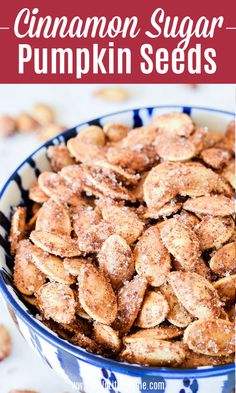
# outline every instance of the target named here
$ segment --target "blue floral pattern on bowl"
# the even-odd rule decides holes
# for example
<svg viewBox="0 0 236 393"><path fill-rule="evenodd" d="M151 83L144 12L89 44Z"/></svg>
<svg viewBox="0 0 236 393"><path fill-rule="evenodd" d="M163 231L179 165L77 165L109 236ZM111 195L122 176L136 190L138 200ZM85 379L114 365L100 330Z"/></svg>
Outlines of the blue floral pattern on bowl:
<svg viewBox="0 0 236 393"><path fill-rule="evenodd" d="M181 393L186 393L190 392L193 393L197 393L198 391L198 383L196 379L191 380L187 378L183 379L183 384L184 388L183 388L178 392Z"/></svg>
<svg viewBox="0 0 236 393"><path fill-rule="evenodd" d="M104 368L101 369L102 373L101 384L103 388L111 393L121 393L118 389L118 382L116 377L114 373Z"/></svg>

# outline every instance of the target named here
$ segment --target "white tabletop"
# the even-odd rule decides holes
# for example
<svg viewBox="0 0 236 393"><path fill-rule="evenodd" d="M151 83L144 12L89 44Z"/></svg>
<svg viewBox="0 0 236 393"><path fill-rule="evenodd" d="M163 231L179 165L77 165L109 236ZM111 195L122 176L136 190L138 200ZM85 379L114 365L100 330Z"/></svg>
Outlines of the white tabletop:
<svg viewBox="0 0 236 393"><path fill-rule="evenodd" d="M234 111L235 107L235 87L231 85L199 85L197 89L193 89L186 85L125 85L130 93L130 99L122 103L106 102L94 97L93 93L102 86L96 85L0 85L0 116L5 113L15 115L22 111L30 111L31 106L38 102L46 103L54 107L59 121L69 127L79 123L107 113L142 106L149 106L161 104L177 104L205 106ZM7 393L12 389L22 389L35 390L41 393L72 393L73 389L62 381L54 372L47 367L24 341L14 325L0 298L0 323L4 323L10 330L13 340L13 348L11 356L0 364L0 393ZM41 143L32 135L17 135L7 139L0 139L0 189L15 168Z"/></svg>

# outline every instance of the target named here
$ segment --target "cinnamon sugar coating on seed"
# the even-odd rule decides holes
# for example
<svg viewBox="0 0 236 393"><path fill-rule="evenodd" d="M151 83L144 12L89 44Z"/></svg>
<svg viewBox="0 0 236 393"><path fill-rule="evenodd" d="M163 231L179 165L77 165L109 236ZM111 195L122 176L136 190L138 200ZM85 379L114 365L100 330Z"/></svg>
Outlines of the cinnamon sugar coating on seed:
<svg viewBox="0 0 236 393"><path fill-rule="evenodd" d="M130 130L126 137L127 138L122 139L121 144L122 148L128 148L134 150L143 150L149 146L153 143L156 137L157 133L156 128L152 126L148 126L146 127L141 127L135 128L132 130Z"/></svg>
<svg viewBox="0 0 236 393"><path fill-rule="evenodd" d="M53 199L49 199L48 201L44 203L38 213L36 221L35 228L38 231L45 231L51 233L55 233L64 236L70 236L72 228L71 227L71 222L68 207L62 203L58 203L58 201L54 201Z"/></svg>
<svg viewBox="0 0 236 393"><path fill-rule="evenodd" d="M69 186L77 196L80 196L80 194L84 189L84 174L82 165L76 165L70 165L62 168L59 173L62 178L66 181ZM80 203L84 200L80 199Z"/></svg>
<svg viewBox="0 0 236 393"><path fill-rule="evenodd" d="M50 281L53 281L65 284L72 285L76 281L74 277L64 268L63 261L62 259L54 255L52 255L35 246L34 246L31 252L32 261L37 268L48 277Z"/></svg>
<svg viewBox="0 0 236 393"><path fill-rule="evenodd" d="M164 296L168 303L169 307L169 311L166 317L167 320L173 325L178 327L179 328L184 328L189 325L189 324L192 320L193 319L191 314L185 309L183 305L179 300L174 291L171 285L167 283L165 283L160 287L160 291Z"/></svg>
<svg viewBox="0 0 236 393"><path fill-rule="evenodd" d="M228 125L225 133L221 141L218 142L220 143L217 143L217 147L224 148L232 152L233 153L235 153L235 119L228 124Z"/></svg>
<svg viewBox="0 0 236 393"><path fill-rule="evenodd" d="M113 173L109 173L109 174L105 171L98 167L93 168L89 167L84 167L84 177L85 185L93 188L104 195L116 200L128 200L126 201L132 200L132 196L128 189L119 182L116 177Z"/></svg>
<svg viewBox="0 0 236 393"><path fill-rule="evenodd" d="M118 182L120 181L124 183L124 184L128 186L137 184L138 180L139 180L140 176L139 174L135 174L133 170L129 170L121 168L120 166L109 163L104 160L101 160L94 162L94 168L100 168L103 172L103 173L108 175L112 174L116 177Z"/></svg>
<svg viewBox="0 0 236 393"><path fill-rule="evenodd" d="M223 135L196 123L185 113L173 112L154 116L150 123L133 129L126 124L114 123L78 128L78 135L68 140L66 145L48 146L47 158L51 167L39 175L29 190L29 205L17 207L13 213L10 232L11 254L14 259L14 285L20 293L20 298L40 320L62 338L87 351L117 360L148 366L158 366L189 368L207 365L221 365L233 362L232 326L234 321L235 283L235 211L233 197L235 185L234 133L235 123L231 122ZM42 106L36 116L45 122L49 112Z"/></svg>
<svg viewBox="0 0 236 393"><path fill-rule="evenodd" d="M167 301L163 295L158 291L150 291L146 293L146 294L140 311L136 320L135 325L141 328L150 328L158 325L164 321L169 311L169 306Z"/></svg>
<svg viewBox="0 0 236 393"><path fill-rule="evenodd" d="M31 296L44 284L46 280L46 276L44 272L36 266L33 262L32 252L34 252L35 246L32 245L29 240L21 240L18 245L15 258L14 271L13 275L14 283L17 288L22 294Z"/></svg>
<svg viewBox="0 0 236 393"><path fill-rule="evenodd" d="M201 276L196 273L180 272L171 272L168 277L168 280L172 287L179 301L180 301L190 314L199 319L218 318L220 317L222 311L221 307L223 303L221 302L217 292L211 283Z"/></svg>
<svg viewBox="0 0 236 393"><path fill-rule="evenodd" d="M108 279L94 266L89 264L89 265L83 267L79 277L79 299L82 306L92 319L105 324L110 325L115 319L117 315L117 301L116 296Z"/></svg>
<svg viewBox="0 0 236 393"><path fill-rule="evenodd" d="M212 274L211 270L208 266L208 265L201 256L194 261L194 264L190 265L185 268L184 268L182 264L175 259L172 260L172 268L173 266L174 270L181 271L188 271L196 273L202 276L208 280L208 281L212 281Z"/></svg>
<svg viewBox="0 0 236 393"><path fill-rule="evenodd" d="M63 263L64 269L68 271L72 276L78 277L80 274L83 266L90 262L91 261L87 258L79 257L81 258L64 258Z"/></svg>
<svg viewBox="0 0 236 393"><path fill-rule="evenodd" d="M224 182L220 176L211 169L207 168L203 165L197 162L187 162L179 165L179 169L177 173L176 172L177 177L173 181L176 185L179 194L182 196L199 197L207 194L213 192L218 193L222 193L226 192L225 186Z"/></svg>
<svg viewBox="0 0 236 393"><path fill-rule="evenodd" d="M44 284L36 293L36 296L38 300L39 307L46 320L50 318L59 323L64 323L68 324L72 322L75 318L75 310L76 304L73 292L71 288L67 285L59 283L53 282Z"/></svg>
<svg viewBox="0 0 236 393"><path fill-rule="evenodd" d="M182 364L185 358L185 353L184 348L182 343L156 339L145 339L147 338L139 339L127 344L125 349L120 353L121 360L131 363L137 363L141 365L157 367L160 366L170 366L174 367L178 366Z"/></svg>
<svg viewBox="0 0 236 393"><path fill-rule="evenodd" d="M89 144L93 144L99 146L104 146L105 142L105 135L103 130L101 127L92 125L82 129L77 137L78 140L83 142L84 143Z"/></svg>
<svg viewBox="0 0 236 393"><path fill-rule="evenodd" d="M106 123L104 127L103 128L105 134L109 141L114 142L118 142L122 139L125 138L130 130L130 127L119 123Z"/></svg>
<svg viewBox="0 0 236 393"><path fill-rule="evenodd" d="M234 327L233 323L224 320L218 319L209 319L207 320L201 320L195 321L187 327L184 333L184 342L187 343L188 347L195 352L206 355L213 356L225 356L229 355L235 351L234 332Z"/></svg>
<svg viewBox="0 0 236 393"><path fill-rule="evenodd" d="M182 207L182 203L180 201L179 204L175 198L174 199L167 203L161 208L160 209L155 211L150 209L143 209L143 213L141 215L142 218L147 219L154 219L165 218L174 214L178 212Z"/></svg>
<svg viewBox="0 0 236 393"><path fill-rule="evenodd" d="M123 337L123 342L125 343L129 343L135 340L140 339L145 339L146 337L147 341L149 338L163 340L167 340L172 339L178 337L182 335L184 330L176 327L174 326L157 326L157 327L145 329L141 329L137 331L137 332L130 335L126 336Z"/></svg>
<svg viewBox="0 0 236 393"><path fill-rule="evenodd" d="M178 164L172 163L162 163L151 169L145 180L144 185L144 199L147 205L150 210L158 210L162 207L177 195L177 191L176 187L171 184L171 178L175 177L179 168Z"/></svg>
<svg viewBox="0 0 236 393"><path fill-rule="evenodd" d="M78 206L71 209L72 215L73 228L76 234L77 238L77 243L79 248L82 252L89 253L99 252L103 244L109 236L113 234L114 229L112 224L102 219L102 218L98 212L90 206Z"/></svg>
<svg viewBox="0 0 236 393"><path fill-rule="evenodd" d="M134 251L135 263L135 268L138 274L146 279L151 286L158 287L164 283L171 268L171 264L170 255L168 251L162 242L159 229L155 225L146 230L139 240L136 246Z"/></svg>
<svg viewBox="0 0 236 393"><path fill-rule="evenodd" d="M176 136L176 135L188 137L192 133L194 129L194 125L192 120L187 114L183 113L179 113L173 112L174 113L170 113L158 116L155 116L152 122L153 126L154 126L159 130L163 130L167 133L172 136L172 135Z"/></svg>
<svg viewBox="0 0 236 393"><path fill-rule="evenodd" d="M72 337L71 342L76 345L87 350L89 352L100 354L102 353L101 347L92 339L85 335L85 334L78 332Z"/></svg>
<svg viewBox="0 0 236 393"><path fill-rule="evenodd" d="M197 153L196 149L193 143L187 139L179 136L169 136L164 130L163 132L159 132L156 138L155 143L157 153L164 161L183 162L192 159Z"/></svg>
<svg viewBox="0 0 236 393"><path fill-rule="evenodd" d="M222 301L226 304L231 304L235 302L236 298L236 274L235 274L220 279L214 282L213 285Z"/></svg>
<svg viewBox="0 0 236 393"><path fill-rule="evenodd" d="M103 244L98 254L99 268L108 278L114 288L118 288L122 283L131 279L134 273L134 260L132 252L128 244L121 236L117 235L110 235Z"/></svg>
<svg viewBox="0 0 236 393"><path fill-rule="evenodd" d="M203 151L202 150L201 157L205 163L215 169L219 169L223 167L228 163L231 158L231 154L228 150L224 149L216 148L210 148Z"/></svg>
<svg viewBox="0 0 236 393"><path fill-rule="evenodd" d="M114 232L121 237L126 240L128 244L132 244L138 239L142 232L144 227L144 223L140 220L135 211L125 206L119 206L112 203L110 204L106 203L101 207L101 212L104 219L105 220L114 226Z"/></svg>
<svg viewBox="0 0 236 393"><path fill-rule="evenodd" d="M200 152L204 150L213 147L223 139L223 134L210 130L206 127L197 127L191 135L190 134L189 140L193 143L195 147L199 154Z"/></svg>
<svg viewBox="0 0 236 393"><path fill-rule="evenodd" d="M111 146L107 151L106 156L107 159L111 164L119 166L122 168L131 170L136 171L143 171L149 169L153 163L158 161L158 156L156 151L154 147L148 147L145 151L138 149L133 150L129 148L115 146Z"/></svg>
<svg viewBox="0 0 236 393"><path fill-rule="evenodd" d="M11 254L14 255L18 246L19 242L26 237L26 208L24 207L19 207L15 208L14 213L12 217L11 224L10 236L9 237Z"/></svg>
<svg viewBox="0 0 236 393"><path fill-rule="evenodd" d="M230 239L234 233L235 229L235 224L233 218L229 216L227 217L217 217L208 215L203 217L201 221L195 226L195 232L199 240L201 249L204 250L214 248L218 249L220 247Z"/></svg>
<svg viewBox="0 0 236 393"><path fill-rule="evenodd" d="M113 352L114 353L119 352L119 351L121 347L121 341L119 337L119 333L116 331L110 326L102 324L98 322L95 322L94 325L93 329L93 333L95 341L99 343L102 347Z"/></svg>
<svg viewBox="0 0 236 393"><path fill-rule="evenodd" d="M145 293L147 285L146 280L138 276L134 276L136 277L131 281L126 283L119 291L117 296L118 308L118 312L117 317L113 325L114 328L119 331L121 335L123 335L129 332L141 308Z"/></svg>
<svg viewBox="0 0 236 393"><path fill-rule="evenodd" d="M49 197L56 200L61 201L68 203L72 205L76 204L78 199L78 196L70 186L70 185L63 177L58 174L51 172L44 172L38 177L39 186L43 191Z"/></svg>
<svg viewBox="0 0 236 393"><path fill-rule="evenodd" d="M236 182L235 165L235 160L233 160L229 162L228 165L226 165L222 172L222 175L225 180L230 183L230 184L235 191L236 187Z"/></svg>
<svg viewBox="0 0 236 393"><path fill-rule="evenodd" d="M36 181L31 187L29 191L29 198L33 201L37 203L41 204L45 202L49 199L48 195L39 187L38 181Z"/></svg>
<svg viewBox="0 0 236 393"><path fill-rule="evenodd" d="M183 207L187 210L192 212L196 214L204 215L221 216L221 217L228 216L234 214L234 201L228 198L223 195L212 195L210 196L204 196L193 199L189 199L185 202Z"/></svg>
<svg viewBox="0 0 236 393"><path fill-rule="evenodd" d="M95 144L89 143L82 141L77 137L75 138L71 138L67 143L67 147L69 151L71 156L74 157L76 162L87 163L93 162L93 160L96 160L103 159L105 155L104 148Z"/></svg>
<svg viewBox="0 0 236 393"><path fill-rule="evenodd" d="M70 155L68 148L65 146L59 145L55 145L57 146L49 146L47 150L47 155L50 161L51 166L54 171L57 172L61 170L61 169L70 165L74 164L74 160Z"/></svg>
<svg viewBox="0 0 236 393"><path fill-rule="evenodd" d="M36 246L49 253L57 256L64 257L73 257L80 256L81 252L75 239L67 236L67 237L47 232L33 230L30 235L30 239Z"/></svg>
<svg viewBox="0 0 236 393"><path fill-rule="evenodd" d="M198 238L193 230L189 227L184 225L178 217L174 217L174 218L167 220L165 224L161 227L160 232L161 238L165 246L168 250L175 258L181 265L185 269L191 269L197 261L201 253L200 250L200 246Z"/></svg>
<svg viewBox="0 0 236 393"><path fill-rule="evenodd" d="M204 366L214 366L227 364L232 363L234 362L235 354L233 353L229 355L225 356L213 356L200 354L193 351L188 348L185 347L185 352L186 356L183 364L182 365L183 368L185 368L189 369Z"/></svg>
<svg viewBox="0 0 236 393"><path fill-rule="evenodd" d="M212 271L217 274L221 277L227 276L231 274L236 274L235 256L236 256L236 242L232 242L225 245L215 252L212 256L209 264Z"/></svg>

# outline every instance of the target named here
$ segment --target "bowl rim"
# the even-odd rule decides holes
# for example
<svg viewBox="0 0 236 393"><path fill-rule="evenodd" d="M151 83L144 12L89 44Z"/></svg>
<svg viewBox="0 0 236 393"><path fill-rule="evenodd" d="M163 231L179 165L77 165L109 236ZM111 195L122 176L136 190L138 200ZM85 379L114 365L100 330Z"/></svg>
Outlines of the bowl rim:
<svg viewBox="0 0 236 393"><path fill-rule="evenodd" d="M150 367L127 363L118 361L88 352L81 348L71 344L57 335L42 324L34 317L21 307L9 290L0 270L0 292L16 313L25 323L44 339L55 346L71 354L85 362L98 367L107 367L119 373L140 376L140 374L151 376L157 376L159 373L168 379L173 377L179 379L186 377L198 377L202 378L225 375L235 370L234 363L220 366L205 366L188 369L183 369L164 367ZM0 198L1 200L9 184L14 178L20 169L37 153L44 148L50 146L54 140L60 141L60 137L70 133L71 131L88 124L93 123L110 116L144 110L165 109L174 109L181 108L188 111L194 109L207 112L215 112L235 117L235 113L215 108L190 105L169 105L159 105L126 109L106 114L81 123L64 131L60 134L46 142L39 147L34 151L18 166L5 183L0 192Z"/></svg>

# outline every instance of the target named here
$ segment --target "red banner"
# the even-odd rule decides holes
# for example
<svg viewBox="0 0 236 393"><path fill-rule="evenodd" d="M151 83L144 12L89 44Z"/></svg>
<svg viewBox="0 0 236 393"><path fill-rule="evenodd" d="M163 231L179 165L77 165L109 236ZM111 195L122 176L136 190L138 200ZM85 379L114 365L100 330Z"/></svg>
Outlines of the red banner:
<svg viewBox="0 0 236 393"><path fill-rule="evenodd" d="M0 22L0 49L1 53L0 70L0 83L202 83L235 83L236 59L235 55L236 31L236 18L235 1L221 2L201 0L196 1L144 0L117 1L93 0L82 1L70 0L58 2L51 0L11 0L1 5Z"/></svg>

